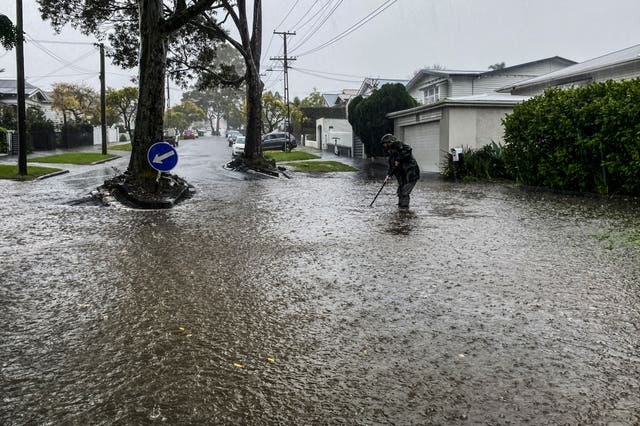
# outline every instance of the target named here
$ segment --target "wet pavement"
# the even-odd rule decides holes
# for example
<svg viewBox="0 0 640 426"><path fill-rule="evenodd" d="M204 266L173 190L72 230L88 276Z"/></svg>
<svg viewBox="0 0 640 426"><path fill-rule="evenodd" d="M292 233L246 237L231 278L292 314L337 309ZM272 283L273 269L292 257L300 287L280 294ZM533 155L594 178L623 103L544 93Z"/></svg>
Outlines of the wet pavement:
<svg viewBox="0 0 640 426"><path fill-rule="evenodd" d="M640 219L638 202L527 192L506 184L461 184L425 175L415 188L410 212L397 211L393 184L385 188L373 207L368 207L384 177L384 167L325 154L329 158L357 164L360 172L322 175L291 173L293 179L251 178L222 168L230 150L222 138L208 137L180 143L177 173L196 187L195 197L169 210L143 211L78 203L105 180L126 168L127 157L97 166L69 166L70 173L36 182L0 181L3 204L0 210L0 425L67 424L355 425L522 425L639 425L640 417Z"/></svg>

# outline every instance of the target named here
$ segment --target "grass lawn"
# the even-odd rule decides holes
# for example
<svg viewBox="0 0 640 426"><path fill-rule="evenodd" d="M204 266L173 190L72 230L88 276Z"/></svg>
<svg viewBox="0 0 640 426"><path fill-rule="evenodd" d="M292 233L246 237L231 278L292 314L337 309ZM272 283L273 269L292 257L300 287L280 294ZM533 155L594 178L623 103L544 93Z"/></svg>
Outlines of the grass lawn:
<svg viewBox="0 0 640 426"><path fill-rule="evenodd" d="M0 179L8 179L27 180L31 180L47 174L60 171L61 169L33 166L27 166L27 175L18 175L18 165L0 165Z"/></svg>
<svg viewBox="0 0 640 426"><path fill-rule="evenodd" d="M348 172L357 171L358 169L340 162L336 161L311 161L307 162L303 161L298 162L284 163L281 164L284 166L290 167L297 171L308 172Z"/></svg>
<svg viewBox="0 0 640 426"><path fill-rule="evenodd" d="M78 164L82 165L91 164L95 162L113 158L118 156L111 154L104 155L100 153L90 152L76 152L74 153L66 153L43 157L29 158L28 162L50 163L63 164Z"/></svg>
<svg viewBox="0 0 640 426"><path fill-rule="evenodd" d="M115 145L108 148L111 150L116 150L127 151L131 151L132 149L131 143L125 143L127 144L123 144Z"/></svg>
<svg viewBox="0 0 640 426"><path fill-rule="evenodd" d="M287 161L305 160L322 158L318 156L307 152L301 151L281 152L283 151L266 151L262 154L267 158L275 160L276 162Z"/></svg>

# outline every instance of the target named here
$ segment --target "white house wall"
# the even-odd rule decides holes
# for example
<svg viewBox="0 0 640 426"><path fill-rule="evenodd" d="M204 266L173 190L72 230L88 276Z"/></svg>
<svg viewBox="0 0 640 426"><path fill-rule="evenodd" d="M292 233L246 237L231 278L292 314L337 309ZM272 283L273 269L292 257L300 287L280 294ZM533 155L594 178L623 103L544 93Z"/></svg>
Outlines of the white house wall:
<svg viewBox="0 0 640 426"><path fill-rule="evenodd" d="M470 96L474 94L473 86L475 77L465 77L459 76L455 79L457 83L450 85L449 92L445 97L459 97Z"/></svg>
<svg viewBox="0 0 640 426"><path fill-rule="evenodd" d="M453 147L466 147L474 149L478 149L492 142L492 141L500 144L504 143L504 129L502 125L502 119L514 109L510 108L481 108L453 107L446 110L448 126L448 143L447 150Z"/></svg>
<svg viewBox="0 0 640 426"><path fill-rule="evenodd" d="M319 149L326 149L330 146L333 146L335 141L340 146L352 148L353 141L352 132L352 128L347 119L339 119L321 118L316 120L316 140L322 143L322 147L318 146ZM334 138L339 138L335 140Z"/></svg>

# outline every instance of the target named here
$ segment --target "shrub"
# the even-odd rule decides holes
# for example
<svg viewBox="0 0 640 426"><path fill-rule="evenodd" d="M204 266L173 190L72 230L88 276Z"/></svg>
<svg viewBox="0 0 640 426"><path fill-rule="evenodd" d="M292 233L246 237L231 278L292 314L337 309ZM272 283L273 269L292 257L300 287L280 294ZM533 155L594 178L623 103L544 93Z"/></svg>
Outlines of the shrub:
<svg viewBox="0 0 640 426"><path fill-rule="evenodd" d="M126 142L128 141L128 137L127 134L123 133L122 132L119 136L119 142Z"/></svg>
<svg viewBox="0 0 640 426"><path fill-rule="evenodd" d="M507 172L514 176L518 181L528 185L586 192L612 193L619 192L632 195L640 195L640 78L628 81L595 83L572 89L547 89L543 95L535 97L515 107L513 112L503 120L506 143L504 157Z"/></svg>
<svg viewBox="0 0 640 426"><path fill-rule="evenodd" d="M6 153L8 152L7 133L7 129L0 127L0 153Z"/></svg>
<svg viewBox="0 0 640 426"><path fill-rule="evenodd" d="M447 159L443 165L442 172L445 177L470 180L480 180L503 179L509 177L506 171L503 156L503 146L492 141L491 144L486 145L476 150L469 148L464 148L460 161L454 162L451 154L447 154Z"/></svg>

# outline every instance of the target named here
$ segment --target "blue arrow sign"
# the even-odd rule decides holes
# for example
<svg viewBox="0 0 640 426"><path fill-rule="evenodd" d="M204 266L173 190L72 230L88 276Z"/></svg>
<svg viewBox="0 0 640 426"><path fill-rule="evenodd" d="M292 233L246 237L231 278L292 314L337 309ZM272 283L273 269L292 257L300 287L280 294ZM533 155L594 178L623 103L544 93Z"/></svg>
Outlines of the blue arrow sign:
<svg viewBox="0 0 640 426"><path fill-rule="evenodd" d="M165 172L173 169L176 165L178 161L178 153L168 142L157 142L150 147L148 151L148 161L153 168L161 172Z"/></svg>

